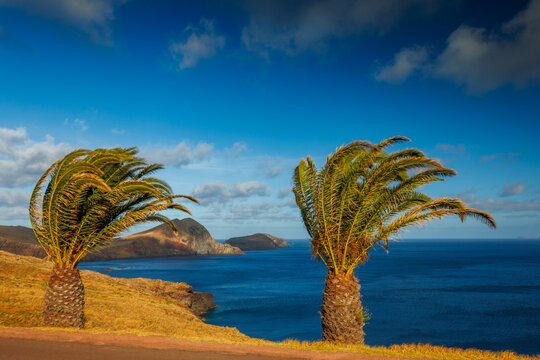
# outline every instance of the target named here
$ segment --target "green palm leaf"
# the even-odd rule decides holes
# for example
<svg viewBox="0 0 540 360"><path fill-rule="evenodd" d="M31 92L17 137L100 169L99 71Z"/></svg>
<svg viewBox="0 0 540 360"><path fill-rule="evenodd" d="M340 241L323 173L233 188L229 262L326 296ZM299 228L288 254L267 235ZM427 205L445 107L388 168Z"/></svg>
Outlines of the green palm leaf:
<svg viewBox="0 0 540 360"><path fill-rule="evenodd" d="M387 249L389 240L395 239L399 232L410 226L420 225L428 221L448 215L457 215L462 221L469 216L483 222L494 229L496 224L491 214L469 208L459 199L442 198L433 200L428 196L418 191L419 187L434 181L441 181L457 174L454 170L446 168L417 149L406 149L387 154L386 149L392 145L410 140L404 137L398 136L387 139L376 145L363 141L357 141L339 148L328 157L324 168L317 169L310 158L303 159L295 169L293 177L295 199L311 241L313 255L325 263L329 270L337 274L351 275L356 266L367 261L369 249L378 244Z"/></svg>
<svg viewBox="0 0 540 360"><path fill-rule="evenodd" d="M190 213L184 205L176 203L175 199L181 198L196 202L195 198L185 195L174 195L170 187L160 179L150 176L164 167L160 164L149 164L143 159L136 156L136 148L117 149L77 150L70 153L52 165L39 180L32 194L30 202L30 220L34 231L38 240L54 264L66 268L75 268L88 252L106 243L133 225L148 221L157 221L167 223L176 231L169 219L158 213L164 210L173 209Z"/></svg>

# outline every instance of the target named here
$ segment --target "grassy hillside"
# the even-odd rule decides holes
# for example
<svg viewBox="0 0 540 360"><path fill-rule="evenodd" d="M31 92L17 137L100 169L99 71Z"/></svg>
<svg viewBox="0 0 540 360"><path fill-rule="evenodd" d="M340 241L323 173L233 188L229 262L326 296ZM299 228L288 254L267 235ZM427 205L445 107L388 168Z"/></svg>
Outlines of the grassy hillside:
<svg viewBox="0 0 540 360"><path fill-rule="evenodd" d="M220 327L206 324L181 304L167 297L167 286L180 287L188 285L166 283L158 280L138 279L118 279L90 271L81 271L86 293L86 317L87 331L103 333L130 333L142 335L162 335L181 338L229 343L238 343L261 344L304 349L353 352L401 357L412 359L488 359L493 360L540 359L540 357L519 356L510 352L495 353L486 351L466 350L426 345L397 345L390 347L377 347L327 344L320 342L308 342L286 341L277 343L251 338L242 334L236 328ZM40 259L0 251L0 326L11 327L40 327L41 308L51 267L50 263Z"/></svg>
<svg viewBox="0 0 540 360"><path fill-rule="evenodd" d="M165 296L155 295L151 288L160 283L160 280L136 279L117 279L91 271L81 271L81 276L85 286L86 298L86 307L85 312L87 329L98 331L125 331L142 334L164 334L186 338L225 341L244 341L250 339L233 328L220 327L206 324L185 307ZM20 256L0 251L0 326L14 326L35 327L40 325L43 299L52 265L46 261L26 256Z"/></svg>
<svg viewBox="0 0 540 360"><path fill-rule="evenodd" d="M32 229L27 227L21 226L8 226L0 225L0 239L8 239L28 244L39 245L37 240Z"/></svg>

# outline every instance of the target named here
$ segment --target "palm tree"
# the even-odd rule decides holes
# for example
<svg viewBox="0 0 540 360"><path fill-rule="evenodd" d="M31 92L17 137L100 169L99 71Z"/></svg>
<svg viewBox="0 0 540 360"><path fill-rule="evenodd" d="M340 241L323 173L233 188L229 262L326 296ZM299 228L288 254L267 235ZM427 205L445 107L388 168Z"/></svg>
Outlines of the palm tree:
<svg viewBox="0 0 540 360"><path fill-rule="evenodd" d="M157 221L167 223L176 231L169 219L158 213L163 210L172 209L190 213L186 207L174 202L174 198L185 198L197 202L195 198L184 195L174 195L168 185L161 180L150 175L161 168L162 164L149 164L143 159L136 156L137 150L133 148L126 149L114 148L115 149L75 150L53 164L40 178L31 196L29 210L30 219L35 235L54 265L45 296L43 315L44 324L48 326L75 327L84 328L84 288L77 266L84 256L97 247L108 243L111 239L135 224L150 221Z"/></svg>
<svg viewBox="0 0 540 360"><path fill-rule="evenodd" d="M324 167L318 170L309 156L301 161L295 169L293 179L294 184L293 191L304 223L310 237L313 256L324 263L328 270L321 309L323 340L333 342L364 343L364 312L361 305L358 280L354 276L354 269L368 260L370 249L377 244L388 250L388 241L396 239L399 232L410 226L419 225L433 219L439 219L445 215L457 215L462 221L469 216L478 219L492 228L497 227L493 217L488 213L469 208L459 199L446 197L434 199L417 190L420 186L435 181L443 181L445 177L456 175L454 170L446 168L417 149L406 149L390 153L384 151L389 145L410 140L399 136L387 139L376 145L366 141L356 141L341 147L328 157Z"/></svg>

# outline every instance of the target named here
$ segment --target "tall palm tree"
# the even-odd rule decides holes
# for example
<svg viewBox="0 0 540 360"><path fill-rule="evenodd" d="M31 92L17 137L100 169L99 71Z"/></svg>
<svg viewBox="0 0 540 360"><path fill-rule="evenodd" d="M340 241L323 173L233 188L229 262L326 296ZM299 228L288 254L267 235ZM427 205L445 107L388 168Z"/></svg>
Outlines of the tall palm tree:
<svg viewBox="0 0 540 360"><path fill-rule="evenodd" d="M136 156L137 150L133 148L126 149L114 148L115 149L75 150L53 164L40 178L31 196L29 210L30 219L35 235L54 265L45 296L43 315L44 324L48 326L75 327L84 328L84 288L77 266L84 256L97 247L104 244L133 225L148 221L157 221L167 223L176 231L169 219L158 213L163 210L172 209L190 213L186 207L173 201L177 198L185 198L197 202L195 198L184 195L174 195L168 185L160 179L150 176L156 171L162 168L161 164L149 164L143 159Z"/></svg>
<svg viewBox="0 0 540 360"><path fill-rule="evenodd" d="M364 343L364 312L361 305L358 280L354 276L354 269L368 260L370 249L377 244L388 250L388 242L395 239L399 232L410 226L419 225L433 219L439 219L445 215L457 215L462 221L469 216L478 219L492 228L497 227L493 217L488 213L469 208L459 199L446 197L434 199L417 190L420 186L435 181L443 181L446 177L457 175L454 170L446 168L417 149L406 149L390 153L384 151L389 145L410 140L404 137L398 136L387 139L376 145L366 141L356 141L341 147L328 157L324 167L318 170L309 155L295 169L293 179L294 185L293 190L303 221L311 239L313 256L324 263L328 270L321 309L323 340L333 342Z"/></svg>

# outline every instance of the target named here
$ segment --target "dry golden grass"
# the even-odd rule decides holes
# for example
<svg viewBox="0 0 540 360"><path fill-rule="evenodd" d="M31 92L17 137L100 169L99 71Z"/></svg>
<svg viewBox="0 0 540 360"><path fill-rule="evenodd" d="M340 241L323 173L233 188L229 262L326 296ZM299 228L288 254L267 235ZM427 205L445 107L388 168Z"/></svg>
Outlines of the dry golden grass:
<svg viewBox="0 0 540 360"><path fill-rule="evenodd" d="M85 286L86 300L85 314L87 330L102 332L127 332L139 334L158 334L193 339L203 339L217 341L244 341L250 339L234 328L220 327L206 324L187 309L168 299L149 294L131 287L128 279L117 279L91 271L80 271ZM0 251L0 326L36 327L41 325L41 311L49 274L52 268L48 262L35 258L15 255Z"/></svg>
<svg viewBox="0 0 540 360"><path fill-rule="evenodd" d="M497 352L473 349L452 348L427 344L411 344L393 345L388 347L382 346L368 346L337 344L332 344L321 342L300 342L293 340L286 340L278 344L292 348L328 351L354 352L364 354L382 355L386 356L399 358L404 357L408 359L467 360L539 360L540 356L533 356L519 355L511 351Z"/></svg>
<svg viewBox="0 0 540 360"><path fill-rule="evenodd" d="M278 343L248 337L234 328L213 326L205 323L186 308L166 298L136 289L146 282L151 285L154 280L135 280L136 286L128 279L117 279L91 271L81 271L86 293L86 307L85 311L87 331L95 333L128 333L140 335L164 335L178 338L226 343L264 345L308 350L339 351L381 355L399 358L463 360L467 359L492 360L525 360L540 359L540 356L521 356L511 352L493 352L470 349L460 349L418 344L400 345L385 347L341 345L318 342L301 342L289 340ZM9 327L37 327L41 325L41 317L42 303L50 271L52 267L48 262L35 258L15 255L0 251L0 326Z"/></svg>

